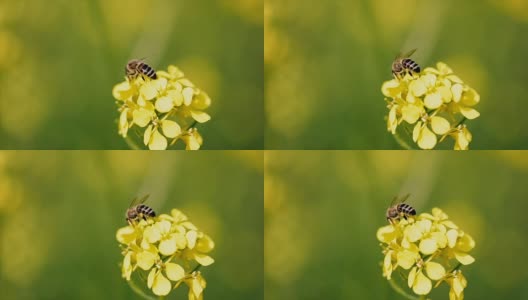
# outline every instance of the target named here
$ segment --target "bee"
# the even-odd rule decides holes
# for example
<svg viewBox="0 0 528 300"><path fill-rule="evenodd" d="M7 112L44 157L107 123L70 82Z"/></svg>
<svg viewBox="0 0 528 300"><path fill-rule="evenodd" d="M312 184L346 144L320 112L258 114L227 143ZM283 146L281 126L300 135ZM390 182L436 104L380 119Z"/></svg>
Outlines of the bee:
<svg viewBox="0 0 528 300"><path fill-rule="evenodd" d="M147 64L143 62L143 59L132 59L126 64L125 69L125 73L127 77L131 79L141 75L141 76L145 76L152 79L157 79L157 76L155 70Z"/></svg>
<svg viewBox="0 0 528 300"><path fill-rule="evenodd" d="M398 79L404 77L406 74L413 75L413 73L420 73L420 66L416 62L409 58L417 49L413 49L404 55L399 54L394 60L392 64L392 74Z"/></svg>
<svg viewBox="0 0 528 300"><path fill-rule="evenodd" d="M130 204L126 212L126 221L131 225L136 222L140 221L142 219L147 221L147 217L155 217L156 215L153 209L143 203L148 199L149 195L145 195L144 197L140 198L134 198Z"/></svg>
<svg viewBox="0 0 528 300"><path fill-rule="evenodd" d="M403 197L399 199L395 196L390 205L386 212L386 217L390 224L394 224L394 221L402 218L407 219L407 217L416 215L416 211L410 204L403 203L408 199L410 195L409 193Z"/></svg>

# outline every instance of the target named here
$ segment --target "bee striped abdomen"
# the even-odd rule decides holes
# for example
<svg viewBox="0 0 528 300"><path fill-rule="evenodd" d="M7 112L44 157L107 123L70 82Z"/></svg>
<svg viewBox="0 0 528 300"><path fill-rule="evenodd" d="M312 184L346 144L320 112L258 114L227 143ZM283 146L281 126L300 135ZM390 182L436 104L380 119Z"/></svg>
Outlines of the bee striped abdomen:
<svg viewBox="0 0 528 300"><path fill-rule="evenodd" d="M408 204L402 203L401 203L397 206L397 210L405 215L412 215L412 216L416 215L416 211L413 207Z"/></svg>
<svg viewBox="0 0 528 300"><path fill-rule="evenodd" d="M154 211L154 210L146 205L142 204L139 204L136 209L139 214L142 214L144 219L146 219L146 217L144 216L155 217L156 215Z"/></svg>
<svg viewBox="0 0 528 300"><path fill-rule="evenodd" d="M407 69L412 71L418 73L420 72L420 68L418 64L414 61L408 58L406 58L402 60L402 65L404 69Z"/></svg>
<svg viewBox="0 0 528 300"><path fill-rule="evenodd" d="M157 77L156 73L154 69L148 65L144 63L141 63L140 66L141 73L148 77L153 79L157 79Z"/></svg>
<svg viewBox="0 0 528 300"><path fill-rule="evenodd" d="M139 60L134 59L134 60L129 61L125 67L125 74L130 78L135 78L140 75L153 79L157 79L157 76L155 70L147 64Z"/></svg>

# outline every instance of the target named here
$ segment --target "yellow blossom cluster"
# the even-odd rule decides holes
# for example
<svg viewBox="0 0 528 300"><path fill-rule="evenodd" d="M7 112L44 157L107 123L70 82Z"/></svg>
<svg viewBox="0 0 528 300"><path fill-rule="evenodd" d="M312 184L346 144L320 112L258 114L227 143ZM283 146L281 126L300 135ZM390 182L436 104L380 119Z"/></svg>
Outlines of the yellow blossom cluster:
<svg viewBox="0 0 528 300"><path fill-rule="evenodd" d="M445 63L439 62L435 68L430 67L415 75L408 74L401 78L394 79L384 82L381 89L388 104L387 129L394 135L398 134L397 130L404 122L414 126L412 130L412 140L422 149L432 149L447 137L454 138L454 150L467 150L472 136L465 123L466 120L472 120L480 116L479 112L473 108L480 100L480 96L477 92L462 81ZM410 132L408 126L406 129Z"/></svg>
<svg viewBox="0 0 528 300"><path fill-rule="evenodd" d="M462 300L464 296L463 292L468 283L461 270L462 266L472 264L475 260L469 253L475 246L475 242L471 236L460 229L456 224L449 220L448 216L440 208L433 208L432 214L423 213L415 217L409 217L378 229L376 238L380 241L385 257L383 263L383 275L387 280L391 280L392 273L399 269L399 273L407 280L407 284L416 295L428 295L434 286L432 281L436 281L435 287L446 281L450 285L449 300Z"/></svg>
<svg viewBox="0 0 528 300"><path fill-rule="evenodd" d="M197 123L204 123L210 120L210 116L204 111L210 106L211 100L207 94L196 87L191 81L184 77L184 73L176 67L171 65L167 71L156 71L157 79L152 79L145 76L138 76L134 78L129 78L113 87L113 95L118 101L120 115L118 123L118 133L126 139L129 130L133 127L137 129L137 134L148 148L152 150L164 150L181 139L186 145L186 150L198 150L204 141L194 126Z"/></svg>
<svg viewBox="0 0 528 300"><path fill-rule="evenodd" d="M172 209L171 215L163 214L159 216L140 221L119 229L116 234L116 238L123 248L122 276L129 282L134 271L138 273L140 278L146 278L147 287L157 296L165 296L182 283L188 285L189 289L188 300L202 300L206 282L199 271L198 267L211 265L214 261L208 254L214 247L214 243L212 239L196 227L180 210ZM197 263L197 267L193 267Z"/></svg>

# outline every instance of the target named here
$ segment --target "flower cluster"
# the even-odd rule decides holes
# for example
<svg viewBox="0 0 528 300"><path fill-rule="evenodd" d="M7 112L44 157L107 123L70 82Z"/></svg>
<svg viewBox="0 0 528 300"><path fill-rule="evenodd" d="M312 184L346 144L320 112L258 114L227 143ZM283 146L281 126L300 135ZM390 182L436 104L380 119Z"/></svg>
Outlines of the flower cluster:
<svg viewBox="0 0 528 300"><path fill-rule="evenodd" d="M462 266L472 264L475 260L469 253L475 246L475 242L471 236L458 228L443 211L433 207L432 214L423 213L416 217L411 217L406 220L402 218L399 222L379 228L377 232L377 237L381 244L385 257L383 263L383 275L387 280L391 280L392 273L401 268L400 272L407 281L408 285L416 295L428 295L433 287L432 281L437 281L435 287L445 281L450 285L449 300L463 300L463 289L467 286L467 282L460 269Z"/></svg>
<svg viewBox="0 0 528 300"><path fill-rule="evenodd" d="M113 87L113 95L118 101L120 115L118 123L118 133L126 139L129 131L134 125L144 144L151 150L165 150L169 146L174 144L180 138L186 145L186 150L198 150L204 141L194 126L197 123L204 123L210 120L210 116L204 111L210 106L211 100L207 94L194 86L177 67L170 65L167 71L156 71L157 79L151 79L145 76L138 76L134 78L129 78Z"/></svg>
<svg viewBox="0 0 528 300"><path fill-rule="evenodd" d="M387 118L387 128L393 135L397 135L396 131L403 121L414 126L412 130L412 139L422 149L431 149L435 147L438 141L437 134L442 142L447 137L453 137L455 150L467 150L472 137L464 122L479 117L479 112L473 108L480 100L479 94L465 83L445 64L440 61L435 68L429 67L419 74L412 76L408 74L402 78L394 79L384 82L381 89L385 99L388 103L389 112Z"/></svg>
<svg viewBox="0 0 528 300"><path fill-rule="evenodd" d="M137 222L117 230L116 239L122 246L124 258L122 265L122 276L129 282L133 272L139 273L140 278L146 278L147 287L156 295L163 296L169 294L171 290L177 288L182 282L189 286L189 300L203 300L203 290L206 286L206 281L198 270L199 266L210 266L214 261L208 254L214 247L214 243L211 238L201 231L180 211L173 208L170 215L165 214ZM195 261L198 265L192 268Z"/></svg>

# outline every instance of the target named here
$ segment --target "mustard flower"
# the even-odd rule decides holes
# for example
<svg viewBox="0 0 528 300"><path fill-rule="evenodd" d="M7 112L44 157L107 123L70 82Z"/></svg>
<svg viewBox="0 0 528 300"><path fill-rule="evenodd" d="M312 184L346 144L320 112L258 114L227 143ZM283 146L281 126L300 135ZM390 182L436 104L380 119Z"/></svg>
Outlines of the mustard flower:
<svg viewBox="0 0 528 300"><path fill-rule="evenodd" d="M382 250L384 257L382 264L382 272L383 276L394 283L392 275L397 269L401 269L399 273L403 276L409 289L416 295L426 295L430 293L433 287L433 281L436 281L435 288L443 282L447 283L452 287L449 294L450 300L463 300L463 291L467 284L467 280L462 274L461 267L471 264L476 260L469 253L475 246L475 242L471 236L463 231L439 208L433 208L432 213L423 213L417 216L411 216L406 219L402 219L391 224L379 228L377 232L377 238L381 243Z"/></svg>
<svg viewBox="0 0 528 300"><path fill-rule="evenodd" d="M473 107L480 102L480 95L460 79L445 63L439 62L436 68L428 67L420 73L414 75L406 74L405 76L387 81L382 84L381 90L388 104L389 113L386 118L388 131L395 135L400 135L397 131L401 126L403 132L412 133L412 140L422 149L432 149L447 137L454 138L454 150L467 150L472 138L471 134L464 123L468 120L476 119L481 114Z"/></svg>
<svg viewBox="0 0 528 300"><path fill-rule="evenodd" d="M207 254L214 249L214 242L210 237L198 229L181 211L173 209L170 215L164 214L123 227L117 230L116 237L122 248L123 260L121 267L122 277L128 281L134 280L131 275L135 272L140 274L140 278L146 279L146 287L152 290L153 295L164 296L184 282L189 288L189 300L203 300L203 291L207 285L198 268L202 266L208 266L214 263L214 259ZM190 267L196 263L195 269Z"/></svg>
<svg viewBox="0 0 528 300"><path fill-rule="evenodd" d="M122 137L127 138L130 129L135 129L137 135L141 137L143 144L151 150L164 150L173 145L180 139L184 142L187 150L198 150L204 142L194 126L198 123L204 123L210 120L210 116L205 111L211 104L211 100L205 92L194 86L177 67L170 65L167 71L156 71L157 79L153 79L143 76L132 78L125 77L125 81L114 86L113 95L117 102L120 115L118 121L118 132Z"/></svg>

